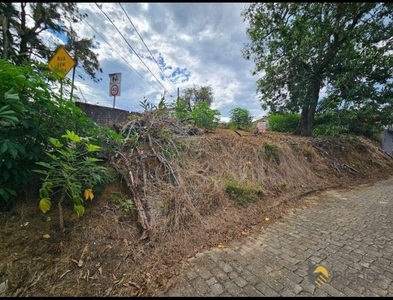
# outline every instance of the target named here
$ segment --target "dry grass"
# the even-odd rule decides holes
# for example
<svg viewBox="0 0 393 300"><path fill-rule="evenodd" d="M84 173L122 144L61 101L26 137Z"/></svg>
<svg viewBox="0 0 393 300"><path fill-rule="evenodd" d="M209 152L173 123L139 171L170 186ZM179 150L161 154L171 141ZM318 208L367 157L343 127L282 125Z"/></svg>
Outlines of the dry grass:
<svg viewBox="0 0 393 300"><path fill-rule="evenodd" d="M144 160L144 168L139 156L127 156L133 163L134 181L149 222L148 237L143 239L144 229L141 225L137 210L125 213L119 204L111 200L116 195L123 195L125 199L133 199L134 194L124 178L106 187L103 195L97 197L97 201L86 203L86 215L79 219L65 213L66 235L61 233L57 224L57 211L50 212L44 217L51 217L51 221L44 220L37 207L35 196L29 201L21 201L13 211L3 214L0 219L0 283L8 279L9 287L5 296L154 296L157 289L165 289L167 280L178 271L182 260L201 250L244 237L261 226L263 219L267 216L274 222L291 206L301 205L301 195L329 187L371 182L389 176L393 169L392 159L378 149L378 145L366 139L351 139L305 138L269 132L260 136L252 136L246 131L242 137L229 130L219 129L216 133L172 140L176 151L163 154L162 149L155 148L156 156ZM77 265L86 244L88 249L83 259L83 267ZM44 233L50 233L51 239L42 239ZM149 154L149 147L144 147L145 154Z"/></svg>

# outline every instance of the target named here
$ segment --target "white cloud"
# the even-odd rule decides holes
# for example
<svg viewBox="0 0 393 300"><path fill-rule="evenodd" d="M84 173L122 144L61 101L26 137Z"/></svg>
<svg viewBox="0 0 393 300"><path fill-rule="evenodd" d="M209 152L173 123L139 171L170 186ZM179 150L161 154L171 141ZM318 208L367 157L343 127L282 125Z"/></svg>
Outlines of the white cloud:
<svg viewBox="0 0 393 300"><path fill-rule="evenodd" d="M101 82L95 83L87 79L83 81L76 75L76 83L78 90L74 92L82 101L112 107L113 97L109 96L109 74L122 72L121 96L116 97L116 108L141 111L140 101L145 97L154 102L158 102L165 89L170 103L177 96L177 92L193 86L211 86L214 93L213 108L219 110L223 121L229 121L230 110L237 107L248 109L256 119L267 114L262 111L256 92L256 77L251 75L251 71L254 67L253 63L244 59L240 51L247 41L246 24L240 14L246 3L121 3L100 3L102 10L94 3L78 3L81 12L89 14L86 21L79 23L76 28L80 37L89 38L94 36L99 46L96 50L103 72ZM83 74L83 71L78 69L76 74ZM115 29L114 24L121 33ZM154 59L150 58L152 52Z"/></svg>

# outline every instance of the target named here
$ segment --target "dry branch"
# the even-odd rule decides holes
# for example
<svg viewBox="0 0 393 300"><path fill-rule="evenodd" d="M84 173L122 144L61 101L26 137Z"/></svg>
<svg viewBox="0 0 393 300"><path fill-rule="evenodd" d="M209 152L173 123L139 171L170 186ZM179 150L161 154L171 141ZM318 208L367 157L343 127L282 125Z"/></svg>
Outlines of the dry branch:
<svg viewBox="0 0 393 300"><path fill-rule="evenodd" d="M122 159L124 164L127 169L126 173L117 166L122 164L118 162L116 163L112 163L112 165L118 173L122 175L122 176L126 181L126 183L132 193L134 202L138 213L138 219L144 231L141 239L144 239L148 237L148 231L150 228L149 222L141 200L138 194L138 191L131 168L130 163L124 155L120 152L118 152Z"/></svg>

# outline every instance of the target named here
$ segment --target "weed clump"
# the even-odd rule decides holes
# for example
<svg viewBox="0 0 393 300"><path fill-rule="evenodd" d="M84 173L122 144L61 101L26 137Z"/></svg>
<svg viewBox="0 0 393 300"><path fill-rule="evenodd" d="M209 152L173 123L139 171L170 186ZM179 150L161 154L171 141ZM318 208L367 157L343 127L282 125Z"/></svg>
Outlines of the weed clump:
<svg viewBox="0 0 393 300"><path fill-rule="evenodd" d="M225 184L225 191L233 201L234 200L235 204L240 206L247 207L250 202L257 202L260 198L264 196L263 192L260 186L256 184L244 183L238 182L234 180L228 180Z"/></svg>

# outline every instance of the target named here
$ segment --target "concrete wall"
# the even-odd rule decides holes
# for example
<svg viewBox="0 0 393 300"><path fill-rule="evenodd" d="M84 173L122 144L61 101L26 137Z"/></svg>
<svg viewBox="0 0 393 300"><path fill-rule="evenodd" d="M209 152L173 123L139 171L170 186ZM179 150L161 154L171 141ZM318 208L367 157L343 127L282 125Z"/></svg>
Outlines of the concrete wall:
<svg viewBox="0 0 393 300"><path fill-rule="evenodd" d="M382 133L382 149L387 153L392 156L393 156L393 131L389 130L390 129L385 129Z"/></svg>
<svg viewBox="0 0 393 300"><path fill-rule="evenodd" d="M123 123L127 121L127 117L133 114L139 115L139 113L113 108L101 106L80 102L76 102L76 105L83 110L86 114L90 118L99 125L112 127L114 123L115 124Z"/></svg>

